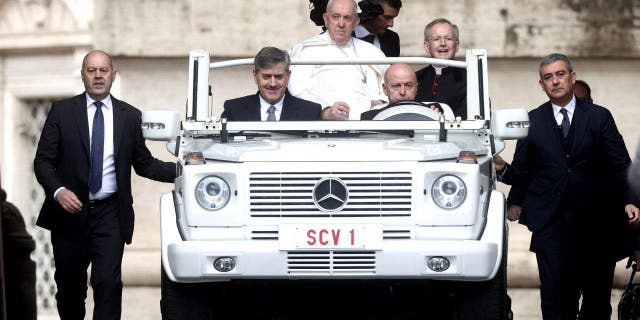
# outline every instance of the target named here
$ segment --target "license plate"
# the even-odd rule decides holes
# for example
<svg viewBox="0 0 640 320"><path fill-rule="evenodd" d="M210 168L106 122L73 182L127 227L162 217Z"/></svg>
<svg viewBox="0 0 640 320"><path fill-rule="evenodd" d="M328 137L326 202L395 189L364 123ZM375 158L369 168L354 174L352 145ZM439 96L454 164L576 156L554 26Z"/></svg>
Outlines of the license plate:
<svg viewBox="0 0 640 320"><path fill-rule="evenodd" d="M280 233L281 249L287 250L298 249L361 249L380 250L382 247L382 229L380 225L372 224L366 225L311 225L281 226Z"/></svg>

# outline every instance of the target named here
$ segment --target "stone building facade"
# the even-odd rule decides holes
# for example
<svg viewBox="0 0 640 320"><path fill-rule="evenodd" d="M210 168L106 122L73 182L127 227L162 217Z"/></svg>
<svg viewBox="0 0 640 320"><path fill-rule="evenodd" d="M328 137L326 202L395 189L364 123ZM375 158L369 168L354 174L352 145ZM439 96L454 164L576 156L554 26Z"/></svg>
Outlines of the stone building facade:
<svg viewBox="0 0 640 320"><path fill-rule="evenodd" d="M174 108L184 113L187 92L188 52L192 49L209 49L214 60L251 57L262 47L269 45L287 49L297 42L318 33L320 29L309 20L309 2L305 0L266 1L260 0L227 1L216 0L0 0L0 173L10 201L17 205L27 220L33 223L43 199L42 192L33 175L32 162L39 133L51 101L83 92L80 71L81 59L91 49L101 49L113 54L118 76L111 93L143 110L157 108ZM446 17L459 25L461 32L461 58L465 48L487 48L489 56L490 91L493 108L516 107L534 108L547 99L538 84L537 63L541 57L552 52L562 52L573 58L578 77L591 85L595 101L611 109L630 151L635 151L638 135L640 90L634 86L640 75L640 0L544 0L536 1L514 0L465 1L405 0L394 27L401 37L401 56L423 56L423 28L428 21L438 17ZM125 285L158 285L160 268L158 203L160 194L169 190L171 186L135 177L133 188L137 218L133 244L125 249L124 274ZM512 224L510 247L510 285L521 286L536 284L535 261L528 251L528 232L516 224ZM213 111L219 115L224 99L256 92L250 69L244 67L213 73ZM40 307L52 306L53 287L48 232L33 227L29 230L39 242L34 257L39 264ZM147 142L153 153L164 160L172 160L161 142ZM509 160L514 150L511 143L503 155Z"/></svg>

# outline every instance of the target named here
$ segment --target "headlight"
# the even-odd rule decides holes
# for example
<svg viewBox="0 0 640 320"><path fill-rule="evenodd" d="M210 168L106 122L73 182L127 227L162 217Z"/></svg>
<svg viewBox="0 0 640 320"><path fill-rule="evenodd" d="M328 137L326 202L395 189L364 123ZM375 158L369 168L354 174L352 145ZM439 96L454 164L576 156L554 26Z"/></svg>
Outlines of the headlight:
<svg viewBox="0 0 640 320"><path fill-rule="evenodd" d="M444 209L454 209L460 206L464 201L466 197L466 187L463 181L458 177L451 175L446 175L437 179L433 184L431 193L434 201L438 206Z"/></svg>
<svg viewBox="0 0 640 320"><path fill-rule="evenodd" d="M214 211L223 208L228 202L230 198L230 188L226 181L219 177L215 176L208 176L199 181L196 187L195 194L196 199L200 206L205 209Z"/></svg>

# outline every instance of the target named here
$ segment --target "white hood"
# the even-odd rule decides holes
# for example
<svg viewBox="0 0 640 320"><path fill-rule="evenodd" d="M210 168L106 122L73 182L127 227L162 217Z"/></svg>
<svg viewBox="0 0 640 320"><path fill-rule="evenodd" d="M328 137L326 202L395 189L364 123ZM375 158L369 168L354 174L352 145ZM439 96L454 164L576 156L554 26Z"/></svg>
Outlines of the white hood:
<svg viewBox="0 0 640 320"><path fill-rule="evenodd" d="M293 161L298 162L325 161L427 161L458 158L460 151L474 151L478 154L486 153L486 148L480 145L461 142L443 142L406 139L365 139L327 138L316 138L314 139L304 139L262 140L235 142L210 145L201 151L206 159L236 162L256 162Z"/></svg>

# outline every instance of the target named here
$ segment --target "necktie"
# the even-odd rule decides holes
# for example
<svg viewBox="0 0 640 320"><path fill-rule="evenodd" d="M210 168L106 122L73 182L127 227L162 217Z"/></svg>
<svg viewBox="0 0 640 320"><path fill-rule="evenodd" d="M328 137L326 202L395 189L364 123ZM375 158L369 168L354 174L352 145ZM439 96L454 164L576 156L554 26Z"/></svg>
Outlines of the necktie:
<svg viewBox="0 0 640 320"><path fill-rule="evenodd" d="M570 128L570 123L567 111L567 110L563 108L559 111L562 113L563 117L561 124L562 133L564 138L565 138L568 136Z"/></svg>
<svg viewBox="0 0 640 320"><path fill-rule="evenodd" d="M439 86L438 81L441 76L441 74L435 74L432 85L432 94L434 97L437 92L438 86Z"/></svg>
<svg viewBox="0 0 640 320"><path fill-rule="evenodd" d="M266 122L267 121L276 121L275 113L276 109L275 106L271 105L268 109L267 112L268 114Z"/></svg>
<svg viewBox="0 0 640 320"><path fill-rule="evenodd" d="M91 193L95 193L101 189L102 183L103 156L104 150L104 120L101 108L104 105L99 101L94 102L96 109L93 119L93 123L91 141L91 157L90 170L89 185Z"/></svg>
<svg viewBox="0 0 640 320"><path fill-rule="evenodd" d="M372 44L374 43L375 35L373 34L369 34L365 36L360 39L366 41Z"/></svg>

